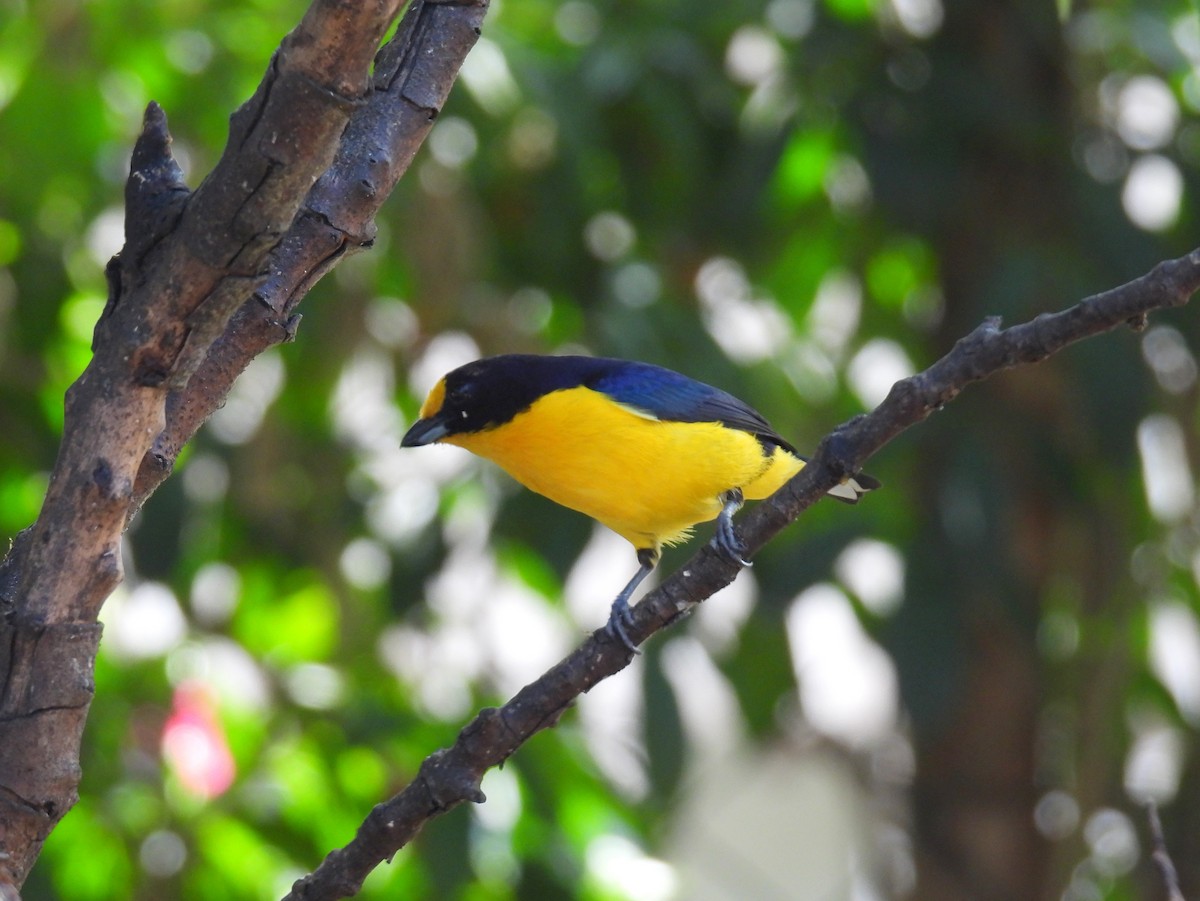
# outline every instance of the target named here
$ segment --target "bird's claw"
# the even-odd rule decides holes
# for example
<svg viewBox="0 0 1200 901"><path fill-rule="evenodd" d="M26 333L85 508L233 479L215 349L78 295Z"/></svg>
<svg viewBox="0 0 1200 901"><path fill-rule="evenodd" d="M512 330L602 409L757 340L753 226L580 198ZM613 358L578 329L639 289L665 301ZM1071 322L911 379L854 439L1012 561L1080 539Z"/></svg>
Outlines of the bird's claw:
<svg viewBox="0 0 1200 901"><path fill-rule="evenodd" d="M747 549L745 545L735 532L732 518L723 517L718 520L717 529L713 540L713 544L717 551L731 561L744 567L752 567L752 562L746 559Z"/></svg>
<svg viewBox="0 0 1200 901"><path fill-rule="evenodd" d="M618 598L613 604L608 622L605 627L606 632L611 636L619 641L630 651L637 656L642 653L627 635L626 626L632 625L632 609L623 598Z"/></svg>
<svg viewBox="0 0 1200 901"><path fill-rule="evenodd" d="M743 491L739 488L733 488L721 495L719 499L722 504L722 508L717 518L716 529L713 544L716 550L732 562L744 567L752 566L751 562L746 559L747 549L745 545L736 533L732 516L741 508L744 501Z"/></svg>

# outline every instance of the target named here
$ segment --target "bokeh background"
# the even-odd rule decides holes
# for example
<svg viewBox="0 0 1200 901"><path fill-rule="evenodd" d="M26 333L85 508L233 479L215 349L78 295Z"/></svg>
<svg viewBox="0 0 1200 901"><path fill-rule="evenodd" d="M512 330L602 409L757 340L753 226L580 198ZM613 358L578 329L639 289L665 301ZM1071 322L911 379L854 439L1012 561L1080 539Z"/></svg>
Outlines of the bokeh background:
<svg viewBox="0 0 1200 901"><path fill-rule="evenodd" d="M989 313L1017 322L1128 280L1198 244L1195 210L1200 143L1200 16L1186 0L954 0L496 0L444 114L382 215L376 248L348 261L307 298L297 341L258 358L127 535L127 581L108 602L79 803L54 833L25 891L31 899L273 898L351 834L372 803L401 787L479 706L501 702L597 627L636 562L628 545L451 447L401 451L397 442L436 377L480 353L582 351L656 361L748 398L801 447L880 400L893 381L932 362ZM484 781L489 803L445 815L368 881L363 897L462 899L763 899L1156 899L1164 889L1151 865L1143 804L1158 801L1186 893L1200 897L1200 627L1196 346L1200 317L1188 307L976 387L870 462L886 487L856 508L822 503L759 555L754 567ZM83 368L105 292L103 264L121 246L123 174L146 102L166 108L184 171L195 186L221 152L229 113L251 93L273 49L304 9L299 0L0 0L0 539L34 520L59 438L64 390Z"/></svg>

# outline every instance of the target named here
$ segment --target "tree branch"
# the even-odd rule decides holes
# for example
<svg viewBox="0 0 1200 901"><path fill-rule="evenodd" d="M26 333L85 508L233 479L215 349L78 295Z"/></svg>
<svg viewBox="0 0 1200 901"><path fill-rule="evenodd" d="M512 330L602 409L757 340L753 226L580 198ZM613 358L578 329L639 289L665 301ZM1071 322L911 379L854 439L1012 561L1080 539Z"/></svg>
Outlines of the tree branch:
<svg viewBox="0 0 1200 901"><path fill-rule="evenodd" d="M941 409L969 385L1006 369L1041 361L1079 340L1126 325L1140 331L1150 312L1184 305L1200 287L1200 248L1183 257L1160 263L1145 275L1126 284L1091 297L1061 312L1041 314L1031 321L1001 330L999 317L991 317L958 342L951 352L922 372L896 383L876 410L842 424L822 442L812 463L771 499L745 517L743 538L752 554L844 477L860 470L866 460L903 431Z"/></svg>
<svg viewBox="0 0 1200 901"><path fill-rule="evenodd" d="M161 108L149 106L127 183L126 245L108 267L109 299L94 333L92 361L67 392L63 438L39 518L16 539L0 567L0 885L20 886L50 831L77 799L79 743L93 691L92 671L101 628L94 622L102 604L122 577L119 542L135 498L134 485L141 461L165 423L168 392L184 387L251 292L266 279L265 259L291 225L306 192L331 163L350 117L366 93L370 63L401 0L314 0L299 25L282 42L254 96L232 116L228 144L215 169L190 195L170 152L170 137Z"/></svg>
<svg viewBox="0 0 1200 901"><path fill-rule="evenodd" d="M813 460L783 488L744 517L741 534L751 555L894 438L951 402L966 386L1009 368L1039 362L1078 340L1128 324L1140 330L1150 312L1183 305L1200 287L1200 248L1181 258L1159 264L1149 274L1055 314L1043 314L1029 322L1001 330L999 318L989 318L925 371L896 383L885 400L873 411L842 424L823 440ZM627 666L633 655L601 628L577 649L498 709L484 709L465 727L450 748L436 751L423 762L414 781L394 797L376 806L347 845L330 853L313 873L297 881L283 901L330 901L356 894L371 869L401 850L428 821L465 801L484 802L481 783L485 771L502 763L537 732L554 724L578 696ZM638 645L734 580L739 569L709 544L633 608L628 637Z"/></svg>
<svg viewBox="0 0 1200 901"><path fill-rule="evenodd" d="M1164 883L1168 901L1185 901L1176 868L1167 845L1157 805L1153 800L1146 804L1146 810L1151 840L1152 859Z"/></svg>
<svg viewBox="0 0 1200 901"><path fill-rule="evenodd" d="M189 382L173 391L167 401L166 422L142 462L136 480L130 517L171 472L178 454L212 412L222 406L234 382L256 356L271 346L293 339L299 320L294 309L312 286L350 254L370 246L375 236L375 215L409 165L443 107L460 66L478 38L488 1L415 0L409 7L396 33L377 56L372 87L349 121L334 160L309 191L287 233L267 259L265 276L229 321Z"/></svg>

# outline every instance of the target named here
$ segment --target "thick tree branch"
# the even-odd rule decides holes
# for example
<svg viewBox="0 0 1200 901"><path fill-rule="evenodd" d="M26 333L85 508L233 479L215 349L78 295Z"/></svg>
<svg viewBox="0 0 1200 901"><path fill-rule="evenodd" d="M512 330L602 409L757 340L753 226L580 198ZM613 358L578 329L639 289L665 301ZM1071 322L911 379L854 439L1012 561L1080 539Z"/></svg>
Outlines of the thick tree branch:
<svg viewBox="0 0 1200 901"><path fill-rule="evenodd" d="M332 164L313 185L286 235L268 257L263 278L227 324L189 382L174 389L167 402L166 423L142 462L134 489L130 516L171 472L178 454L212 412L222 405L231 387L250 362L265 349L293 338L299 319L295 307L315 283L351 253L370 245L375 235L374 217L412 160L443 107L459 68L478 38L488 1L414 0L394 35L377 56L372 88L351 117Z"/></svg>
<svg viewBox="0 0 1200 901"><path fill-rule="evenodd" d="M814 459L795 478L744 518L742 536L751 555L899 434L944 407L967 386L1008 368L1040 361L1079 340L1127 324L1140 329L1149 313L1185 304L1200 287L1200 249L1187 256L1160 264L1149 274L1055 314L1044 314L1031 321L1003 330L997 318L988 319L927 370L896 383L886 399L870 413L845 422L823 440ZM424 761L414 781L394 797L375 807L346 847L333 851L313 873L298 881L284 901L330 901L355 894L370 871L408 844L426 822L465 801L484 802L481 783L485 771L502 763L533 735L554 723L579 695L630 664L631 654L601 628L576 650L498 709L484 709L462 730L452 747L437 751ZM739 568L707 545L634 608L628 635L638 645L734 580Z"/></svg>
<svg viewBox="0 0 1200 901"><path fill-rule="evenodd" d="M77 799L79 745L93 689L92 670L99 634L97 611L122 576L118 542L128 520L139 464L165 424L167 392L185 386L234 312L266 277L265 257L292 224L302 199L333 159L347 122L367 91L369 65L398 8L399 0L315 0L298 26L283 40L254 96L232 116L228 144L214 172L190 195L170 154L170 138L162 111L152 103L136 146L127 191L126 246L107 270L111 295L95 331L92 361L67 393L63 438L39 519L14 542L0 569L0 884L20 886L51 829Z"/></svg>

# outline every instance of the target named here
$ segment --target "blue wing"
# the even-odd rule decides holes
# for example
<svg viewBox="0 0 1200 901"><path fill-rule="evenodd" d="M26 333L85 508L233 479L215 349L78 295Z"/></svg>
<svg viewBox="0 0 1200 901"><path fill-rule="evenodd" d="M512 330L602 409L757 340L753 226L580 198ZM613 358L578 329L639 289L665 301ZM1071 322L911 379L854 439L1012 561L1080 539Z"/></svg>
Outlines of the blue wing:
<svg viewBox="0 0 1200 901"><path fill-rule="evenodd" d="M795 449L773 429L763 416L747 404L728 393L670 370L648 364L626 361L603 361L612 364L601 368L586 383L589 387L606 394L619 403L639 409L661 420L681 422L720 422L728 427L752 433L765 443L776 444L795 454Z"/></svg>

